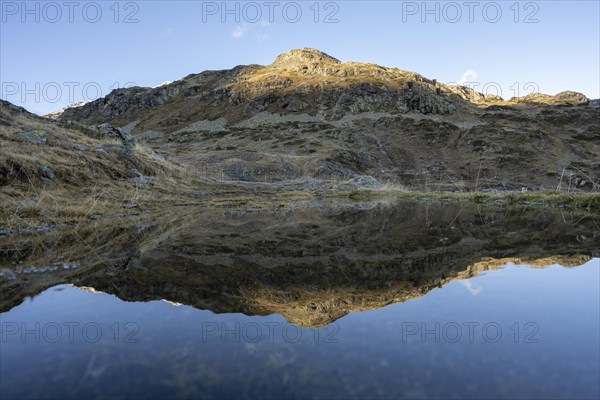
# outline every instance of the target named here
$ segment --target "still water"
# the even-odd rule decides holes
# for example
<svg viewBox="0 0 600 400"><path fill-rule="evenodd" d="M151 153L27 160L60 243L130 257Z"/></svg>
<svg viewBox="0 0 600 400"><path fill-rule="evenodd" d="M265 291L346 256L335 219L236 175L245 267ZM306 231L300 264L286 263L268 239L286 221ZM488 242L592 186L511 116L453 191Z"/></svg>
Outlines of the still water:
<svg viewBox="0 0 600 400"><path fill-rule="evenodd" d="M2 236L0 378L0 398L283 398L598 398L600 394L600 230L596 216L539 207L486 207L449 203L391 203L320 204L265 210L231 208L209 209L178 209L167 215L128 215L116 221L98 221L90 226Z"/></svg>

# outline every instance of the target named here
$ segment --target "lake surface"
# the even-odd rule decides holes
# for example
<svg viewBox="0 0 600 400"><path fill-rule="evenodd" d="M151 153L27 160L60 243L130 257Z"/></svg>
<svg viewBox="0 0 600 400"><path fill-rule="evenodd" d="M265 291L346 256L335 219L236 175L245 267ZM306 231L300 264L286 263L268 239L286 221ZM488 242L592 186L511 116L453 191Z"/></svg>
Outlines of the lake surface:
<svg viewBox="0 0 600 400"><path fill-rule="evenodd" d="M266 210L225 206L218 208L176 208L168 213L124 215L120 218L39 232L22 232L0 237L0 325L0 398L168 398L600 398L600 226L597 216L541 207L476 206L465 203L391 202L282 205Z"/></svg>

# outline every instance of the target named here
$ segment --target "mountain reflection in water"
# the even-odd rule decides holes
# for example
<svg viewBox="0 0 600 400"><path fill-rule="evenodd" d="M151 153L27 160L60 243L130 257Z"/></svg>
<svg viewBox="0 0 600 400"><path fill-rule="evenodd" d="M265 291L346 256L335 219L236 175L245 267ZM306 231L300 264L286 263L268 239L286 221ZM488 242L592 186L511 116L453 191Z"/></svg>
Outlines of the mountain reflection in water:
<svg viewBox="0 0 600 400"><path fill-rule="evenodd" d="M479 206L459 203L384 202L342 204L322 203L272 209L175 207L170 213L125 216L120 219L0 238L2 275L0 281L3 334L0 390L3 396L64 397L151 396L206 397L516 397L598 397L598 284L600 229L594 215L540 207ZM75 335L73 343L64 334L56 341L23 339L21 330L39 323L42 329L70 322L98 324L102 334L96 343ZM493 342L489 328L502 330L501 340ZM546 269L520 268L513 265L522 264ZM26 383L39 380L36 391Z"/></svg>

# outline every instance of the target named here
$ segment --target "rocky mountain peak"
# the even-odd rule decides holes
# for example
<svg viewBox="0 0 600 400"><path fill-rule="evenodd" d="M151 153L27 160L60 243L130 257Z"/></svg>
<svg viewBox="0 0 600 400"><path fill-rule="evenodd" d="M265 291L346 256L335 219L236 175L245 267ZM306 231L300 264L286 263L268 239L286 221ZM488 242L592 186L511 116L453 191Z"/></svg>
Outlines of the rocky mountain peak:
<svg viewBox="0 0 600 400"><path fill-rule="evenodd" d="M342 64L339 60L319 50L311 48L304 48L300 49L293 49L279 55L271 65L273 66L288 67L293 67L304 64Z"/></svg>

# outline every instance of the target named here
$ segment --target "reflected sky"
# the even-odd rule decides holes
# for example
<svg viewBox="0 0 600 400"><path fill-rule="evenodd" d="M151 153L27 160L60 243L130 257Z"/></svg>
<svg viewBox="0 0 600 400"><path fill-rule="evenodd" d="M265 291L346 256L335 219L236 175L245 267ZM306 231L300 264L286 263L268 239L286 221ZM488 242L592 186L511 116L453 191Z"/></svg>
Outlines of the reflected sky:
<svg viewBox="0 0 600 400"><path fill-rule="evenodd" d="M130 397L170 397L365 398L599 398L600 259L594 258L577 268L552 265L541 269L507 263L502 269L483 272L469 280L454 280L422 296L369 311L352 312L330 324L316 328L301 327L288 323L281 315L253 316L231 313L219 314L165 301L126 302L113 295L62 285L52 287L0 315L2 325L0 394L3 399L27 396L31 398Z"/></svg>

